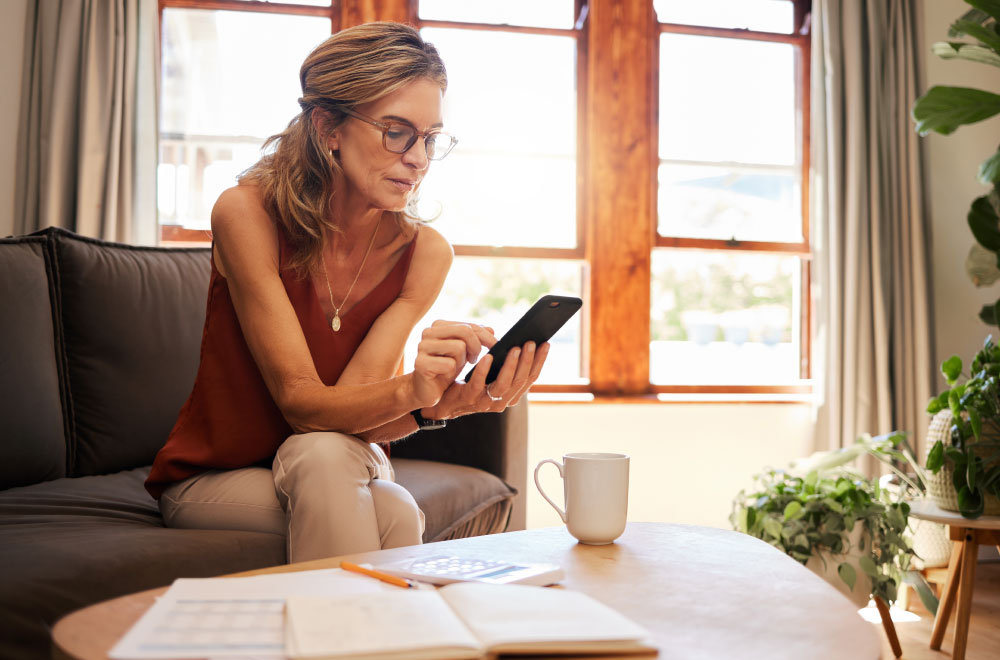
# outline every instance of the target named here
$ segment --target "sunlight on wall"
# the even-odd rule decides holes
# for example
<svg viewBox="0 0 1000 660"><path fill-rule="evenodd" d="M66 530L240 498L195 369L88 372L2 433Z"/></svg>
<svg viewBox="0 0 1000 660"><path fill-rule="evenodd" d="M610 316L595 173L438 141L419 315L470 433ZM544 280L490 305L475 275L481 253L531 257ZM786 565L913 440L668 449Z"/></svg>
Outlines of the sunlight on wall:
<svg viewBox="0 0 1000 660"><path fill-rule="evenodd" d="M527 528L562 525L558 515L540 496L531 478L536 464L544 458L560 459L566 452L595 451L627 453L631 458L628 521L661 521L727 528L732 498L740 489L752 485L752 475L766 466L782 467L793 459L810 453L813 428L811 406L803 404L579 404L531 402L529 411ZM540 472L540 482L552 499L562 505L562 486L556 468L546 465Z"/></svg>

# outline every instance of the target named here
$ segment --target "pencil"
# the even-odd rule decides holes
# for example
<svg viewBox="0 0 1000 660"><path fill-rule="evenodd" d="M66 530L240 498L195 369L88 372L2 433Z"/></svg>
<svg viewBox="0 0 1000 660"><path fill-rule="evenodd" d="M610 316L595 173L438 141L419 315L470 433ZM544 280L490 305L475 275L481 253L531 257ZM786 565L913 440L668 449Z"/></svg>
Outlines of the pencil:
<svg viewBox="0 0 1000 660"><path fill-rule="evenodd" d="M341 569L366 575L396 586L407 588L413 588L416 586L412 581L399 577L378 571L366 568L343 560L340 564Z"/></svg>

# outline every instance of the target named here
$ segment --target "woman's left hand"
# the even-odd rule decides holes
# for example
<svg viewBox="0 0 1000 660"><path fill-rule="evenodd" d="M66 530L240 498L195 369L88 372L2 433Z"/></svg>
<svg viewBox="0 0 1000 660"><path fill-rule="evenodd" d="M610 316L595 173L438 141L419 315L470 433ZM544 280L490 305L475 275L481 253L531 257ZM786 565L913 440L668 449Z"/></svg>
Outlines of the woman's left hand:
<svg viewBox="0 0 1000 660"><path fill-rule="evenodd" d="M534 342L528 342L523 347L510 350L495 380L487 386L486 377L492 363L493 356L486 354L476 365L468 382L456 381L445 390L438 404L423 411L423 415L430 419L448 419L478 412L500 412L519 401L537 379L543 366L550 347L547 342L537 347Z"/></svg>

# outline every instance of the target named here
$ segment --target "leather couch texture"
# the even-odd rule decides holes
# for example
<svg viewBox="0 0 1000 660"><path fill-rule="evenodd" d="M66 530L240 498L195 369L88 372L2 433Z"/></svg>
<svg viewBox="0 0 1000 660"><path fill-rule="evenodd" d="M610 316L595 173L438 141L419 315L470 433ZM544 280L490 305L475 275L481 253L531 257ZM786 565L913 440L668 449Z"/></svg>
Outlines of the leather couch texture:
<svg viewBox="0 0 1000 660"><path fill-rule="evenodd" d="M211 576L286 563L284 538L278 535L226 530L165 529L156 503L142 487L155 453L163 444L192 385L198 361L210 268L210 248L137 247L85 238L54 227L25 237L0 239L0 658L49 657L49 629L60 616L95 602L171 583L175 578ZM425 542L524 528L527 408L523 403L500 414L481 414L450 421L446 429L422 432L392 445L391 455L398 481L412 493L426 515Z"/></svg>

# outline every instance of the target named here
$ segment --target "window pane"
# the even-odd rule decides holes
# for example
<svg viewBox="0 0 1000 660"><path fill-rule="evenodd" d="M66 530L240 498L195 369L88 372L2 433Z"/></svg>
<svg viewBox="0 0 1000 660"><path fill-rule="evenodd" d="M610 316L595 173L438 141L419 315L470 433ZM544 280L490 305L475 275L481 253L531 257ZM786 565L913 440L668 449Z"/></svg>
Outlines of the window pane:
<svg viewBox="0 0 1000 660"><path fill-rule="evenodd" d="M517 321L532 304L545 294L581 296L583 271L581 262L568 260L504 259L456 257L443 289L432 309L417 326L406 348L407 369L412 369L421 330L437 319L473 322L492 327L498 338ZM577 314L552 338L550 352L538 383L574 383L582 380L581 344L583 311Z"/></svg>
<svg viewBox="0 0 1000 660"><path fill-rule="evenodd" d="M310 50L330 35L330 19L230 11L215 11L166 8L163 12L161 131L158 198L161 222L197 228L207 228L211 208L222 189L234 185L236 175L254 163L260 157L260 147L266 137L281 131L299 110L297 100L301 93L298 76L299 68Z"/></svg>
<svg viewBox="0 0 1000 660"><path fill-rule="evenodd" d="M795 49L792 45L684 35L662 34L660 45L660 155L662 159L785 165L796 165L798 161L795 89Z"/></svg>
<svg viewBox="0 0 1000 660"><path fill-rule="evenodd" d="M574 27L574 0L505 0L501 2L495 0L419 0L419 18L429 20L439 20L536 27L559 28L568 29Z"/></svg>
<svg viewBox="0 0 1000 660"><path fill-rule="evenodd" d="M700 238L799 242L803 238L799 179L796 169L789 167L720 166L695 164L676 164L664 162L659 167L658 230L661 235Z"/></svg>
<svg viewBox="0 0 1000 660"><path fill-rule="evenodd" d="M435 226L455 244L511 245L567 248L576 246L576 93L575 88L576 46L574 38L497 32L426 28L421 32L439 49L448 69L449 85L445 100L446 129L460 139L457 148L443 161L434 164L421 189L421 213L426 217L441 214Z"/></svg>
<svg viewBox="0 0 1000 660"><path fill-rule="evenodd" d="M653 384L789 384L799 379L800 331L800 259L793 257L712 251L659 249L652 254L650 373Z"/></svg>
<svg viewBox="0 0 1000 660"><path fill-rule="evenodd" d="M782 33L791 33L794 29L794 20L793 3L788 0L653 0L659 22L713 27L743 29Z"/></svg>

